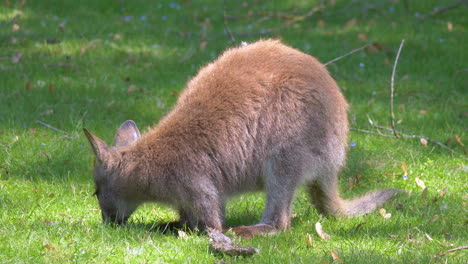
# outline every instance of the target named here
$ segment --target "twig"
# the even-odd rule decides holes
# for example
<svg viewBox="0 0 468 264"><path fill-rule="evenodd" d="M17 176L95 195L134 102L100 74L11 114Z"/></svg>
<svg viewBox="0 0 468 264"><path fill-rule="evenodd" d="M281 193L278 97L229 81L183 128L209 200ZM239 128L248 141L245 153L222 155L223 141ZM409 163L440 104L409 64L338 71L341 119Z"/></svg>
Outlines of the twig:
<svg viewBox="0 0 468 264"><path fill-rule="evenodd" d="M236 41L233 35L228 26L227 21L226 1L227 0L224 0L223 3L223 15L224 29L225 33L229 36L231 42L235 43Z"/></svg>
<svg viewBox="0 0 468 264"><path fill-rule="evenodd" d="M404 39L403 39L400 44L400 46L397 53L393 67L391 78L391 85L390 104L390 108L391 114L390 112L391 120L391 127L395 136L398 137L398 135L395 129L395 125L394 106L394 78L396 70L396 68L400 54L401 51L404 44Z"/></svg>
<svg viewBox="0 0 468 264"><path fill-rule="evenodd" d="M35 122L48 128L56 131L59 132L66 134L68 133L64 131L56 128L41 121L37 120Z"/></svg>
<svg viewBox="0 0 468 264"><path fill-rule="evenodd" d="M359 51L364 49L372 45L374 45L373 43L369 43L364 46L361 47L353 50L343 55L332 60L325 63L323 64L326 66L344 58Z"/></svg>
<svg viewBox="0 0 468 264"><path fill-rule="evenodd" d="M433 8L435 9L431 12L425 15L420 18L420 21L422 21L429 17L435 16L435 15L443 13L449 10L457 7L462 4L468 5L468 1L466 0L460 0L462 1L455 2L447 6L439 8Z"/></svg>
<svg viewBox="0 0 468 264"><path fill-rule="evenodd" d="M351 128L350 130L359 132L368 134L373 135L384 137L393 138L397 138L397 137L392 135L379 133L380 132L374 132L366 130L359 129L355 128Z"/></svg>
<svg viewBox="0 0 468 264"><path fill-rule="evenodd" d="M444 255L448 253L460 250L467 249L468 249L468 246L462 246L460 247L454 248L441 253L438 255L440 256Z"/></svg>
<svg viewBox="0 0 468 264"><path fill-rule="evenodd" d="M457 152L446 145L440 142L429 138L425 136L411 135L405 134L393 129L381 126L375 125L374 126L374 127L380 129L384 129L388 131L393 131L397 132L398 135L405 138L411 138L424 139L431 143L435 144L453 153L457 153Z"/></svg>

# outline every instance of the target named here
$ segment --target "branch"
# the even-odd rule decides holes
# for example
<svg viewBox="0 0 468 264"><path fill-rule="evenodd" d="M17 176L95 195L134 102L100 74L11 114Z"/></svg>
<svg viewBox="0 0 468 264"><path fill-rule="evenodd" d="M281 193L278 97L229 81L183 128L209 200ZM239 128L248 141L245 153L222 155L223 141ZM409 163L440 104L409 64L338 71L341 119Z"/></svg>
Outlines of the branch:
<svg viewBox="0 0 468 264"><path fill-rule="evenodd" d="M64 131L56 128L41 121L37 120L35 122L46 127L55 131L60 132L66 134L68 133Z"/></svg>
<svg viewBox="0 0 468 264"><path fill-rule="evenodd" d="M460 0L462 1L455 2L447 6L439 8L435 7L433 11L421 17L420 20L421 21L425 20L425 19L445 12L449 10L457 7L462 4L468 5L468 1L466 0Z"/></svg>
<svg viewBox="0 0 468 264"><path fill-rule="evenodd" d="M369 43L371 44L366 44L366 45L359 48L353 50L343 55L332 60L325 63L323 64L326 66L344 58L366 48L372 45L374 45L374 43Z"/></svg>
<svg viewBox="0 0 468 264"><path fill-rule="evenodd" d="M227 19L226 2L226 0L224 0L223 3L223 16L224 30L226 34L227 34L230 39L231 42L235 43L236 41L233 35L228 26Z"/></svg>
<svg viewBox="0 0 468 264"><path fill-rule="evenodd" d="M456 251L464 249L468 249L468 246L462 246L460 247L454 248L444 252L440 253L439 256L445 255L445 254Z"/></svg>
<svg viewBox="0 0 468 264"><path fill-rule="evenodd" d="M396 68L400 54L401 51L404 44L404 39L403 39L400 44L400 46L397 53L393 67L391 78L391 88L390 103L390 107L391 127L395 136L398 137L398 135L395 129L395 125L394 106L394 78L396 70Z"/></svg>

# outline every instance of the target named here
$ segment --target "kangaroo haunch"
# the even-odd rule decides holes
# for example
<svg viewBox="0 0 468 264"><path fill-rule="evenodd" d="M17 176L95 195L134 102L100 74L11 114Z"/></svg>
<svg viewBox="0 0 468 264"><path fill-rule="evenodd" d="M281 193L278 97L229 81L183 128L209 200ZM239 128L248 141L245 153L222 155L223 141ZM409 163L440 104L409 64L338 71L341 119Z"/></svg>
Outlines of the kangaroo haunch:
<svg viewBox="0 0 468 264"><path fill-rule="evenodd" d="M110 146L84 129L85 134L91 144L97 159L94 175L96 190L104 222L124 223L139 205L145 202L159 202L171 205L178 210L181 222L189 227L210 228L222 231L225 203L230 196L249 191L266 190L266 206L259 224L234 228L236 232L247 236L287 229L290 224L292 198L298 186L302 184L306 186L313 203L321 213L352 216L364 214L374 210L399 190L391 189L372 192L353 200L340 199L337 187L338 174L345 162L348 129L347 104L337 85L324 66L314 58L274 40L264 40L228 50L213 62L202 68L194 78L189 81L173 109L153 128L141 136L134 121L125 121L116 132L114 146Z"/></svg>

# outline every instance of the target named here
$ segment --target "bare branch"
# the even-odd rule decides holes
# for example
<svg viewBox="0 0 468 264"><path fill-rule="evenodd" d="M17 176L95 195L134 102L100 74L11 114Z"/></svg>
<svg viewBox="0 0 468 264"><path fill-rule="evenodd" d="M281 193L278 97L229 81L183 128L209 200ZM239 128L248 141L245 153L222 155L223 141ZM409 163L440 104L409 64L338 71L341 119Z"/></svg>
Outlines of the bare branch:
<svg viewBox="0 0 468 264"><path fill-rule="evenodd" d="M393 138L397 138L397 137L392 135L379 133L380 132L374 132L366 130L359 129L353 128L350 129L350 130L359 132L368 134L373 135L384 137Z"/></svg>
<svg viewBox="0 0 468 264"><path fill-rule="evenodd" d="M462 4L468 5L468 1L466 0L461 0L457 2L455 2L447 6L439 8L433 8L435 9L431 12L421 17L420 20L421 21L425 20L425 19L445 12L451 9L453 9L461 5Z"/></svg>
<svg viewBox="0 0 468 264"><path fill-rule="evenodd" d="M368 43L370 44L366 44L366 45L359 48L357 48L343 55L332 60L325 63L323 64L326 66L344 58L355 53L368 47L374 44L372 43Z"/></svg>
<svg viewBox="0 0 468 264"><path fill-rule="evenodd" d="M56 128L41 121L37 120L35 122L46 127L55 131L60 132L66 134L68 133L64 131Z"/></svg>
<svg viewBox="0 0 468 264"><path fill-rule="evenodd" d="M223 3L223 15L224 29L225 33L229 36L231 42L233 43L237 42L236 41L233 35L228 26L227 19L226 2L226 0L224 0Z"/></svg>
<svg viewBox="0 0 468 264"><path fill-rule="evenodd" d="M401 51L404 44L404 39L403 39L400 44L395 60L392 71L391 80L391 85L390 104L390 108L391 126L393 131L392 131L395 136L398 137L398 135L395 129L395 125L394 106L394 78L396 70L396 68L400 54Z"/></svg>
<svg viewBox="0 0 468 264"><path fill-rule="evenodd" d="M460 250L467 249L468 249L468 246L462 246L460 247L454 248L441 253L438 255L440 256L444 255L448 253Z"/></svg>

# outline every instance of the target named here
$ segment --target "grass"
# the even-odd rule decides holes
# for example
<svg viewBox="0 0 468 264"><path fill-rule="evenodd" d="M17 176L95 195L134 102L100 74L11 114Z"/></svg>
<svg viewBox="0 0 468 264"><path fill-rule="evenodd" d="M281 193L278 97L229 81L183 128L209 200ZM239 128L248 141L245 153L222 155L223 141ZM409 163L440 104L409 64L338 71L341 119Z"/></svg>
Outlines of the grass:
<svg viewBox="0 0 468 264"><path fill-rule="evenodd" d="M372 130L367 119L384 126L389 122L389 88L392 65L400 39L407 40L399 61L395 82L395 101L397 129L410 134L424 135L447 144L458 153L454 154L430 144L425 148L418 140L390 139L352 131L349 139L356 144L350 148L347 168L342 172L340 189L343 196L353 197L376 188L393 187L405 189L409 193L384 206L392 217L386 220L376 212L362 217L339 220L320 216L310 204L304 191L300 189L294 202L292 231L268 237L259 237L239 243L260 248L260 254L250 258L234 258L210 251L206 234L189 233L186 240L176 234L151 231L154 224L175 220L178 216L169 208L154 204L145 205L134 214L126 227L102 226L97 201L93 196L92 167L93 155L80 129L86 127L110 143L120 122L132 118L143 130L156 123L171 107L190 76L232 44L223 32L222 1L110 1L15 1L9 0L0 4L0 258L2 263L213 263L221 259L228 263L333 263L331 249L346 263L466 263L466 250L438 256L440 252L468 244L467 220L468 174L465 151L454 136L466 143L467 111L466 47L468 20L466 7L462 6L420 21L418 17L452 1L410 1L407 11L403 1L395 1L367 10L361 1L341 1L284 29L285 21L276 16L268 17L269 13L304 14L321 1L227 1L228 24L237 41L253 41L262 37L275 37L326 62L368 42L380 42L385 48L374 53L361 52L332 64L329 68L351 105L349 116L353 127ZM226 225L252 224L258 221L265 202L262 193L241 196L229 201ZM318 220L333 238L323 242L315 233L314 226ZM417 176L428 188L427 199L422 199L422 189L414 182ZM360 184L351 189L347 181L361 175ZM40 120L65 132L58 132L38 124L34 120ZM402 162L407 163L408 179L403 179ZM312 247L305 245L307 233L312 236ZM438 198L444 188L447 194Z"/></svg>

